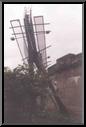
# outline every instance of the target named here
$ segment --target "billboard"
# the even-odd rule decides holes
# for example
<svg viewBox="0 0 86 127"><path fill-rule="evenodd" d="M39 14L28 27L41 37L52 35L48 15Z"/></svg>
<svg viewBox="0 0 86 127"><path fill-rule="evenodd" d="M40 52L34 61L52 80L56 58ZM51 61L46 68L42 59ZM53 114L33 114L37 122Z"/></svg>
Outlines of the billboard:
<svg viewBox="0 0 86 127"><path fill-rule="evenodd" d="M43 16L34 16L34 20L35 30L36 37L35 35L36 39L36 41L37 51L40 52L42 59L43 64L46 68L47 64L46 52L46 48L45 35L44 22Z"/></svg>
<svg viewBox="0 0 86 127"><path fill-rule="evenodd" d="M22 26L19 19L15 19L17 20L10 20L12 31L13 29L13 34L12 34L14 37L17 43L20 53L21 56L24 63L26 63L27 60L24 58L28 58L28 50L26 37L25 32L24 26Z"/></svg>
<svg viewBox="0 0 86 127"><path fill-rule="evenodd" d="M40 59L42 63L44 66L45 68L47 65L46 47L45 36L44 21L43 16L34 16L34 24L32 21L32 16L29 14L25 14L24 21L24 25L21 25L20 21L19 19L13 20L10 21L11 25L11 27L13 30L13 34L17 42L18 47L22 58L24 63L26 63L30 62L29 60L33 59L32 53L30 52L32 52L31 49L34 49L32 50L37 51L41 58L42 59ZM31 47L33 48L30 48Z"/></svg>

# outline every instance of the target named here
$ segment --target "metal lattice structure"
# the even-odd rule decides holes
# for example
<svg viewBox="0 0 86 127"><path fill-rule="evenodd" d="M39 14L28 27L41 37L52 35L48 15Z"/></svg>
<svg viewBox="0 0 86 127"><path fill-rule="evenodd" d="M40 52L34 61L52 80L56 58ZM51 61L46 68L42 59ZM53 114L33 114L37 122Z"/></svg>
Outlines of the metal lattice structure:
<svg viewBox="0 0 86 127"><path fill-rule="evenodd" d="M30 16L31 15L25 15L24 20L24 24L25 24L25 20L27 17L28 26L27 25L26 28L29 27L28 30L30 30L29 33L29 39L31 42L35 51L37 50L38 53L41 58L42 64L43 62L44 67L47 67L47 61L46 48L49 48L47 47L46 47L45 36L44 21L43 16L34 16L34 23L33 25L32 20ZM18 47L23 61L24 63L28 63L27 62L29 59L30 54L28 53L30 53L29 50L30 46L28 46L29 44L27 40L26 34L25 31L25 25L22 25L21 24L20 20L18 19L14 19L16 20L10 20L11 26L12 30L13 28L13 34L11 35L14 35L17 42ZM28 22L29 21L31 22ZM34 39L31 39L32 38Z"/></svg>
<svg viewBox="0 0 86 127"><path fill-rule="evenodd" d="M30 67L30 73L33 77L34 69L33 64L35 63L36 66L41 73L42 71L42 75L44 75L44 77L45 81L48 86L48 90L52 92L49 92L52 99L56 107L59 107L56 105L59 105L60 111L67 113L65 112L67 112L66 108L59 97L56 93L54 86L52 83L51 79L50 79L48 74L46 70L47 63L46 46L45 40L45 36L46 30L45 32L44 25L45 25L44 22L43 16L35 16L34 18L34 22L33 24L32 18L31 11L30 14L25 13L24 20L24 25L22 26L19 19L13 20L10 21L11 25L11 27L13 30L13 35L14 35L17 42L20 53L24 62L25 62L25 60L27 61ZM35 30L34 28L35 25Z"/></svg>

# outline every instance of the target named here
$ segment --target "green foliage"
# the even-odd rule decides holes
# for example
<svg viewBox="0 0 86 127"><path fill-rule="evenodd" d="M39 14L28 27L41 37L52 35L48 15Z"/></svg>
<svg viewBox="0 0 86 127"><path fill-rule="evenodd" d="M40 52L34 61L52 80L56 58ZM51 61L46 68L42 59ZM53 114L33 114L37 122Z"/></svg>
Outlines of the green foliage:
<svg viewBox="0 0 86 127"><path fill-rule="evenodd" d="M41 96L43 93L44 88L45 84L43 81L43 79L39 72L37 70L33 76L33 78L31 78L29 73L29 69L28 65L19 65L19 66L12 70L10 68L6 67L4 69L4 96L5 100L4 98L5 109L7 109L7 111L5 111L6 117L7 115L6 120L9 121L8 118L11 117L10 120L12 117L11 118L12 111L16 110L15 111L14 115L16 115L16 113L17 109L19 113L17 114L21 114L22 112L23 118L24 114L28 114L27 113L29 114L28 118L31 117L31 112L32 112L36 113L35 112L37 109L38 108L36 104L36 98L37 96ZM10 111L8 110L12 110L11 111L11 114L9 113ZM9 106L11 106L11 109L10 108ZM26 115L25 118L27 118Z"/></svg>
<svg viewBox="0 0 86 127"><path fill-rule="evenodd" d="M5 123L20 123L24 122L27 123L34 121L34 118L36 119L37 117L40 121L40 118L45 118L45 119L47 123L47 120L51 121L54 120L54 116L55 117L57 121L57 115L54 114L54 115L44 108L46 104L47 99L49 99L48 94L46 80L48 80L47 77L45 81L45 76L43 76L37 69L32 77L29 72L30 68L29 69L28 65L19 65L19 66L12 70L10 68L6 67L4 69L4 114L5 118L3 119L7 122ZM41 98L40 104L37 104L37 97ZM33 117L34 115L35 117Z"/></svg>

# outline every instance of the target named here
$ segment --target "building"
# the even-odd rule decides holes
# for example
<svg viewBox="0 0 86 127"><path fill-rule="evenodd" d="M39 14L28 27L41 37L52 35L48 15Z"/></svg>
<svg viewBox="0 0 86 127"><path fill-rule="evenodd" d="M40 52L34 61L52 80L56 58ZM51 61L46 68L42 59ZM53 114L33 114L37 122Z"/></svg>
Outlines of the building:
<svg viewBox="0 0 86 127"><path fill-rule="evenodd" d="M48 67L48 72L52 80L56 81L57 83L58 92L57 93L61 98L63 102L66 106L69 111L70 112L71 112L76 123L77 122L81 122L82 110L82 95L83 95L82 91L83 87L82 80L82 53L76 55L74 54L68 54L56 60L56 64L55 64L49 68Z"/></svg>
<svg viewBox="0 0 86 127"><path fill-rule="evenodd" d="M64 71L66 69L67 70L73 68L77 66L81 66L82 60L82 53L80 53L76 55L74 54L68 54L56 60L56 64L55 64L52 66L48 68L49 75L52 75L56 73L57 71L57 73L60 72Z"/></svg>

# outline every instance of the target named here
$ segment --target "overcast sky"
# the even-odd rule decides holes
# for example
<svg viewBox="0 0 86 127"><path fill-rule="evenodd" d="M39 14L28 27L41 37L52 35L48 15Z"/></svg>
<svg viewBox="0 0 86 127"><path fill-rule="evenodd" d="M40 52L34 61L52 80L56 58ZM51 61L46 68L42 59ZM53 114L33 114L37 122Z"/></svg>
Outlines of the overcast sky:
<svg viewBox="0 0 86 127"><path fill-rule="evenodd" d="M16 67L18 64L22 64L21 56L20 55L17 45L16 41L12 41L10 40L12 32L12 31L13 30L9 29L10 25L10 20L15 19L20 19L21 21L21 23L23 23L24 13L24 8L27 7L31 7L33 16L37 16L42 15L44 16L44 20L46 23L48 22L51 24L45 27L46 30L50 30L51 32L50 34L46 35L46 43L47 47L49 45L53 46L51 48L47 49L47 55L51 56L50 60L52 61L51 64L51 65L55 63L58 58L65 55L69 53L74 53L76 54L82 52L82 4L31 4L33 5L25 4L5 4L4 7L4 65L9 67L12 68Z"/></svg>

